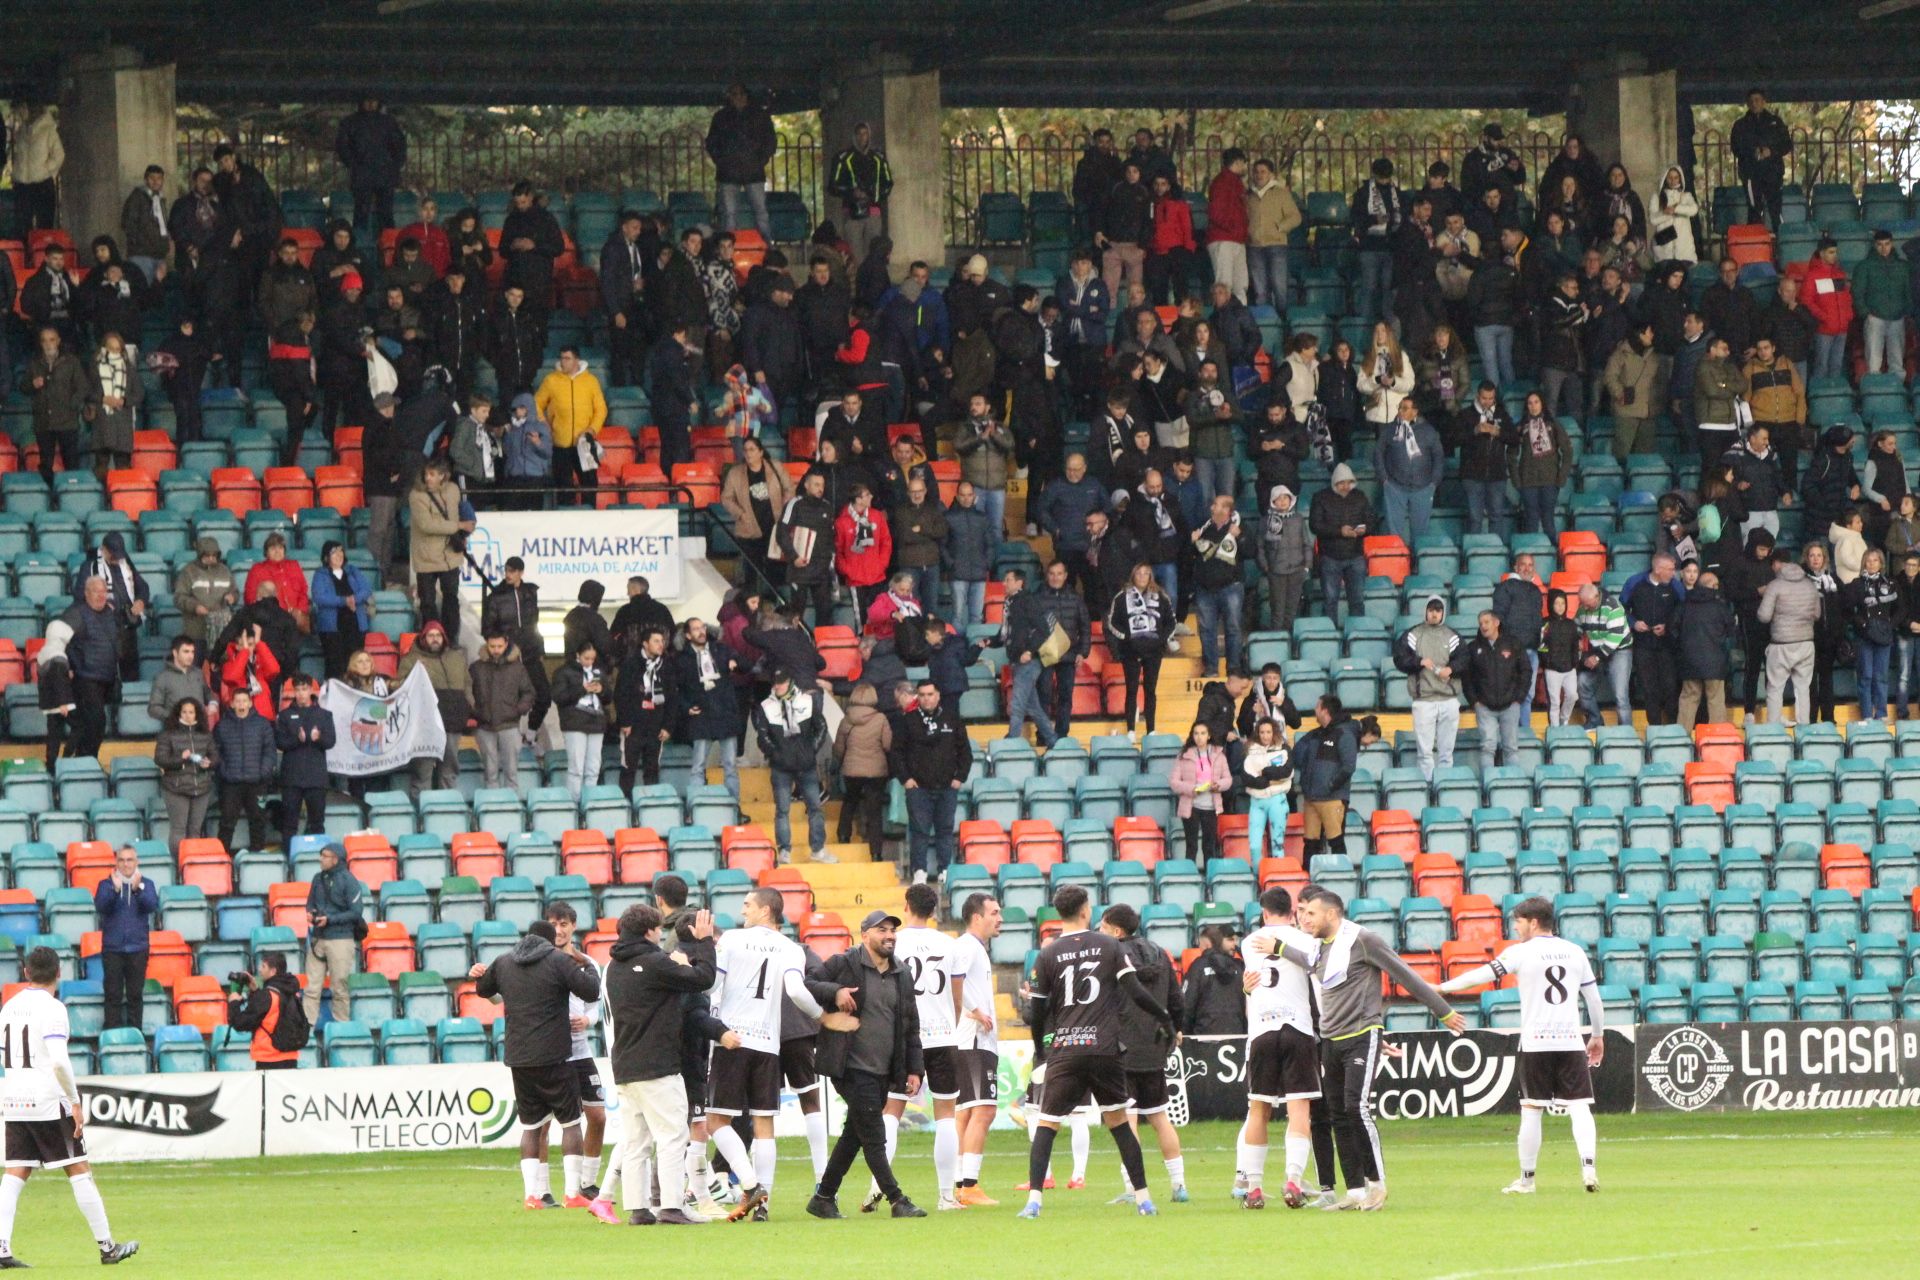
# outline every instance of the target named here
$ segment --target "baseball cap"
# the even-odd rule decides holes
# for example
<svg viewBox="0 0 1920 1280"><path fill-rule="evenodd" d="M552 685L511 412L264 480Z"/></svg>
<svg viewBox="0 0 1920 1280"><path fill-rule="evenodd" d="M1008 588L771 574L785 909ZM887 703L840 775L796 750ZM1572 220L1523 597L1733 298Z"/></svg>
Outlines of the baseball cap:
<svg viewBox="0 0 1920 1280"><path fill-rule="evenodd" d="M862 933L883 924L890 924L897 928L902 924L900 918L882 909L875 909L866 915L861 924Z"/></svg>

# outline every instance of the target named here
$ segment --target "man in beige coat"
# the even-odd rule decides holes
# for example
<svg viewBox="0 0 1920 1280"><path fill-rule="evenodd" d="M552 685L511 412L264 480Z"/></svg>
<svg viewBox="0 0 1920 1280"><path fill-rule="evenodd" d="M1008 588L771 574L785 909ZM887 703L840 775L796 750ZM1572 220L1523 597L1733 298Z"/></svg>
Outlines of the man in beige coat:
<svg viewBox="0 0 1920 1280"><path fill-rule="evenodd" d="M1270 306L1283 315L1287 313L1289 280L1288 245L1290 233L1301 225L1303 216L1285 180L1278 176L1271 160L1261 159L1254 163L1245 198L1248 216L1247 258L1252 302Z"/></svg>
<svg viewBox="0 0 1920 1280"><path fill-rule="evenodd" d="M466 535L474 526L474 521L461 519L461 490L452 479L447 461L437 458L427 463L408 495L411 526L411 566L417 586L421 624L437 620L445 627L449 645L457 645L460 625L459 585L466 557Z"/></svg>

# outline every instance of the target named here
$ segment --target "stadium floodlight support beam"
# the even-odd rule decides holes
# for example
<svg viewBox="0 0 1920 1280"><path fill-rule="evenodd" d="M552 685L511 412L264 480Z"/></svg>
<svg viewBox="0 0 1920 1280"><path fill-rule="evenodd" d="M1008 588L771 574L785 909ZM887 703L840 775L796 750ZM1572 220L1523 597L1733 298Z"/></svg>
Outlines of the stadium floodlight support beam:
<svg viewBox="0 0 1920 1280"><path fill-rule="evenodd" d="M126 193L141 183L148 164L167 166L170 191L180 190L179 175L171 173L176 142L175 68L171 63L148 65L136 51L113 46L102 51L76 54L66 60L60 80L61 133L67 156L61 179L62 223L83 246L100 233L118 235L119 211Z"/></svg>
<svg viewBox="0 0 1920 1280"><path fill-rule="evenodd" d="M1679 108L1677 71L1650 69L1646 59L1635 53L1619 53L1581 65L1567 91L1568 132L1581 134L1591 155L1618 158L1639 190L1655 191L1663 181L1666 167L1679 160Z"/></svg>
<svg viewBox="0 0 1920 1280"><path fill-rule="evenodd" d="M878 49L854 51L823 74L820 90L822 144L828 163L843 148L852 145L854 128L863 121L872 128L873 145L886 153L895 182L887 209L886 231L894 244L893 267L897 279L916 258L940 266L947 256L943 201L945 152L941 126L941 73L937 70L916 70L910 56ZM817 216L839 220L839 209L830 205Z"/></svg>

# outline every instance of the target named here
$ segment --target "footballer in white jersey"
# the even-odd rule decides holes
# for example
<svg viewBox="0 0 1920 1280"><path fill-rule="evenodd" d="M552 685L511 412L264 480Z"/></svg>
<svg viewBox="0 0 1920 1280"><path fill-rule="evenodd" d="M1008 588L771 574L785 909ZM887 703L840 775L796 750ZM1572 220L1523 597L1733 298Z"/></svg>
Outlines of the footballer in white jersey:
<svg viewBox="0 0 1920 1280"><path fill-rule="evenodd" d="M0 1270L27 1267L12 1251L16 1213L25 1183L36 1169L63 1169L75 1199L96 1240L102 1264L114 1265L137 1253L138 1241L114 1242L105 1207L92 1176L84 1139L85 1110L68 1052L70 1029L68 1011L55 994L60 972L59 956L50 948L36 947L29 952L22 967L27 984L0 1008L0 1118L4 1118L6 1184L0 1197Z"/></svg>
<svg viewBox="0 0 1920 1280"><path fill-rule="evenodd" d="M1592 1069L1603 1062L1605 1013L1589 958L1583 948L1555 934L1552 904L1537 896L1520 903L1511 913L1514 942L1487 965L1479 966L1441 985L1442 993L1469 990L1513 975L1521 993L1519 1178L1503 1190L1509 1194L1533 1194L1544 1110L1557 1104L1566 1108L1580 1161L1583 1184L1589 1192L1598 1190L1596 1168L1597 1136L1593 1113Z"/></svg>
<svg viewBox="0 0 1920 1280"><path fill-rule="evenodd" d="M1293 924L1294 905L1289 891L1276 885L1259 894L1263 926L1247 935L1242 944L1248 1032L1247 1059L1248 1117L1237 1146L1235 1194L1247 1209L1263 1209L1267 1202L1263 1183L1269 1146L1269 1122L1277 1111L1284 1113L1285 1203L1292 1209L1307 1203L1303 1171L1311 1148L1310 1105L1322 1096L1321 1054L1314 1019L1309 970L1322 944Z"/></svg>
<svg viewBox="0 0 1920 1280"><path fill-rule="evenodd" d="M957 1097L957 1046L960 1033L957 1025L951 968L956 945L953 938L932 926L909 925L897 930L895 956L913 976L928 1090L934 1098L951 1100Z"/></svg>

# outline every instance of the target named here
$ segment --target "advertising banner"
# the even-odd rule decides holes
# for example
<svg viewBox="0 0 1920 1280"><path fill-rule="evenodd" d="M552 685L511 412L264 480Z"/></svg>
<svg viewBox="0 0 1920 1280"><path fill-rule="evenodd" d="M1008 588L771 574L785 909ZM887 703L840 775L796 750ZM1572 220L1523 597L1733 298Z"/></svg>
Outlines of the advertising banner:
<svg viewBox="0 0 1920 1280"><path fill-rule="evenodd" d="M417 758L441 759L445 751L446 735L435 692L426 668L417 666L401 684L383 697L361 692L339 680L328 681L320 704L334 719L336 742L326 755L329 772L348 777L376 776L404 768Z"/></svg>
<svg viewBox="0 0 1920 1280"><path fill-rule="evenodd" d="M85 1138L90 1157L103 1163L171 1159L207 1159L258 1156L261 1144L262 1076L231 1073L184 1073L86 1078L80 1083L87 1119Z"/></svg>
<svg viewBox="0 0 1920 1280"><path fill-rule="evenodd" d="M502 1064L485 1063L266 1073L264 1155L344 1154L404 1150L444 1150L516 1145L519 1139L511 1073Z"/></svg>
<svg viewBox="0 0 1920 1280"><path fill-rule="evenodd" d="M1385 1042L1400 1054L1383 1053L1374 1092L1376 1114L1384 1120L1517 1112L1519 1101L1518 1034L1508 1030L1472 1030L1457 1038L1440 1029L1390 1033ZM1177 1125L1192 1119L1238 1119L1246 1115L1245 1043L1244 1037L1188 1037L1169 1056L1167 1069L1170 1100L1169 1115ZM1631 1032L1609 1027L1603 1064L1594 1074L1596 1111L1630 1111L1634 1100L1634 1044Z"/></svg>
<svg viewBox="0 0 1920 1280"><path fill-rule="evenodd" d="M683 565L684 553L676 510L622 506L605 509L582 508L540 512L480 512L468 542L469 555L491 581L499 582L505 560L516 556L524 560L526 580L539 584L543 601L574 601L583 582L595 579L606 587L610 600L624 600L626 579L634 575L648 578L650 596L665 603L681 600L685 587ZM471 563L463 571L462 588L476 595L484 588Z"/></svg>
<svg viewBox="0 0 1920 1280"><path fill-rule="evenodd" d="M1920 1107L1920 1022L1829 1021L1647 1025L1638 1028L1636 1087L1638 1109L1650 1111L1792 1111Z"/></svg>

